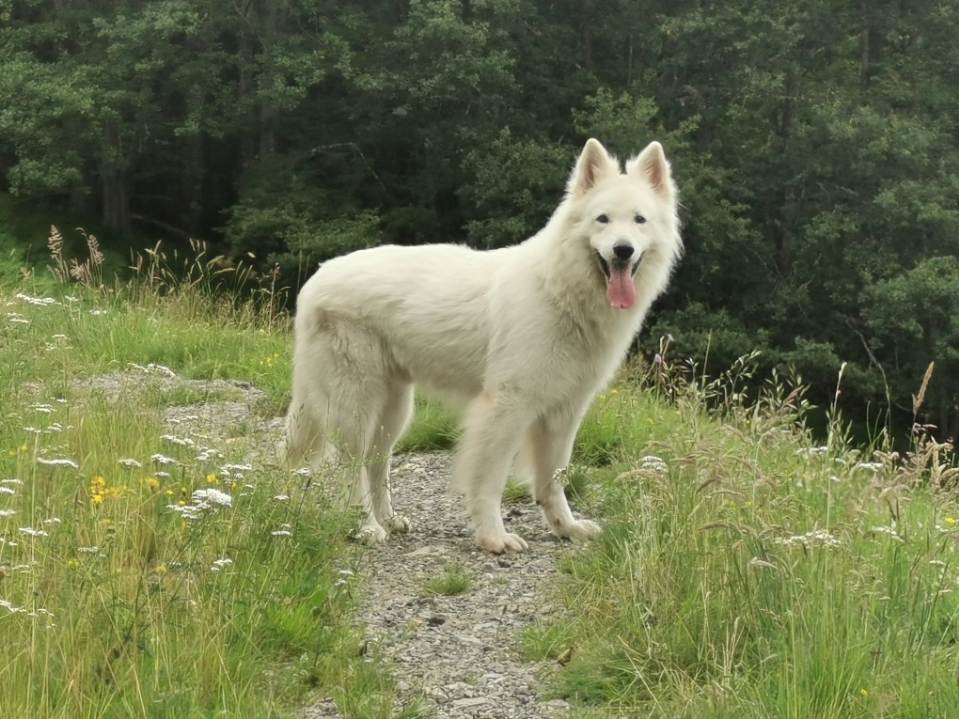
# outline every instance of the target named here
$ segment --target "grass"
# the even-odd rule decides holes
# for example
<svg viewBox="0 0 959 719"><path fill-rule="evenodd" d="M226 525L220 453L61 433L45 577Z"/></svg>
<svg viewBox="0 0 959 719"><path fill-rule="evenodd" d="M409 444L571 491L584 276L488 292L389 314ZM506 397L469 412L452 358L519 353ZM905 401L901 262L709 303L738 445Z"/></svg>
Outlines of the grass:
<svg viewBox="0 0 959 719"><path fill-rule="evenodd" d="M139 284L99 290L24 281L0 287L0 628L4 649L0 658L0 713L5 717L285 717L312 696L333 697L346 717L392 717L394 688L389 672L375 656L361 656L362 640L350 619L362 587L354 576L358 550L346 542L348 514L318 500L310 478L285 471L263 458L249 459L260 438L253 429L220 442L195 435L196 446L179 446L162 436L179 430L162 424L163 409L173 403L229 399L231 392L147 390L114 403L78 387L85 378L154 362L189 377L228 377L251 381L280 402L288 387L289 337L286 324L254 306L216 297L190 286L149 291ZM176 461L165 465L151 459L159 454Z"/></svg>
<svg viewBox="0 0 959 719"><path fill-rule="evenodd" d="M955 501L953 460L940 451L936 462L927 437L910 457L849 448L836 418L828 444L818 448L795 423L795 403L776 390L752 406L729 402L721 420L707 410L702 386L692 386L665 404L652 393L621 387L601 397L587 419L577 451L580 464L575 473L588 477L580 495L606 518L602 538L565 560L559 594L568 611L525 632L524 646L531 659L560 658L565 665L550 690L574 702L573 717L776 717L829 719L955 716L959 702L959 570L959 510Z"/></svg>
<svg viewBox="0 0 959 719"><path fill-rule="evenodd" d="M165 441L161 413L172 404L232 399L232 391L149 389L119 403L77 389L82 379L156 362L188 377L248 380L268 394L259 413L281 412L289 387L289 326L267 293L242 302L218 290L228 279L214 259L186 267L179 282L149 262L136 282L93 290L34 277L0 282L0 631L0 706L4 717L283 716L310 695L334 697L346 717L391 717L394 689L386 666L364 653L350 616L362 588L355 579L356 549L345 542L350 514L315 500L310 480L259 460L239 471L260 439L254 426L213 446L222 457ZM624 381L598 398L581 430L567 481L578 508L604 519L603 536L564 559L556 603L565 608L527 630L521 640L529 658L556 660L560 666L548 690L573 702L573 718L650 717L836 719L952 717L959 706L959 606L957 472L951 449L920 433L910 454L853 448L834 413L827 443L819 448L797 422L802 396L773 383L757 399L745 399L746 364L736 366L714 383L676 381L664 359L639 381L628 371ZM446 448L456 440L455 418L436 405L418 397L418 418L402 446L407 450ZM471 589L472 577L455 562L424 584L424 591L451 595ZM527 488L510 484L507 500L523 501ZM150 459L160 453L177 461L168 467ZM400 716L422 716L422 706L411 705Z"/></svg>
<svg viewBox="0 0 959 719"><path fill-rule="evenodd" d="M424 585L424 590L426 594L453 596L468 592L472 587L473 582L467 570L461 564L453 562L447 565L441 574L428 580Z"/></svg>

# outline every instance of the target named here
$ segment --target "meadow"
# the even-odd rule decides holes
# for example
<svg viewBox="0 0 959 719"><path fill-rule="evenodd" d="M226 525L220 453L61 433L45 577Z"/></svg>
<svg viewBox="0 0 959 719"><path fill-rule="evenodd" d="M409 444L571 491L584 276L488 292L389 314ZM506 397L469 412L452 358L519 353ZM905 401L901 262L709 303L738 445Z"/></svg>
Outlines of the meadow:
<svg viewBox="0 0 959 719"><path fill-rule="evenodd" d="M267 284L241 301L233 291L241 271L198 253L188 259L147 252L130 282L104 284L91 246L85 273L54 251L53 270L3 277L0 295L0 714L4 717L269 717L290 715L314 698L332 697L345 717L423 716L419 706L394 707L397 694L388 664L368 649L352 617L363 592L363 551L347 539L354 518L323 489L329 479L278 467L268 442L271 419L282 411L289 383L289 325ZM748 355L712 382L670 356L665 343L654 364L631 367L597 400L580 434L568 482L576 507L604 521L602 538L567 555L550 600L565 608L515 638L529 659L555 663L542 692L571 701L571 717L781 717L809 719L953 717L959 715L957 470L951 448L917 425L909 452L894 453L880 434L867 446L855 446L834 407L826 438L815 438L801 423L808 409L799 379L771 378L757 394ZM455 422L445 411L424 401L404 449L446 448L455 440ZM185 423L184 409L247 402L247 412L222 432ZM423 592L456 595L473 582L454 564ZM171 376L212 382L168 390ZM509 502L530 501L520 485L510 484Z"/></svg>

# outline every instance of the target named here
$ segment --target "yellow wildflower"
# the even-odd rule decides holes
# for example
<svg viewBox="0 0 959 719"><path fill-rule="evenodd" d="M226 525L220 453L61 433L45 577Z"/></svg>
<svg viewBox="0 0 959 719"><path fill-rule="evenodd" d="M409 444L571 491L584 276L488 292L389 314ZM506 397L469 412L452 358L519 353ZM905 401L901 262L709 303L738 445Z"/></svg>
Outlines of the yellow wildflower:
<svg viewBox="0 0 959 719"><path fill-rule="evenodd" d="M955 527L957 523L957 519L954 517L949 516L951 517L945 517L944 522L946 526L951 527Z"/></svg>
<svg viewBox="0 0 959 719"><path fill-rule="evenodd" d="M152 491L157 491L160 487L160 481L155 477L151 477L146 480L147 487Z"/></svg>
<svg viewBox="0 0 959 719"><path fill-rule="evenodd" d="M219 480L214 472L207 475L206 480L208 484L214 484L214 485L219 483Z"/></svg>

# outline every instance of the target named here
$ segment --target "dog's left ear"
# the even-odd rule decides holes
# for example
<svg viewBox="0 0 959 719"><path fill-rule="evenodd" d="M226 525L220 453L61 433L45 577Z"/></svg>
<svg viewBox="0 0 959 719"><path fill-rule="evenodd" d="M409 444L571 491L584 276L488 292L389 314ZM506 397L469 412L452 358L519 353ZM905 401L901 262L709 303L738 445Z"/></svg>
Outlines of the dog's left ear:
<svg viewBox="0 0 959 719"><path fill-rule="evenodd" d="M582 196L602 180L612 176L620 175L620 168L618 162L612 158L602 144L594 138L590 138L586 143L578 159L567 185L567 194L575 196Z"/></svg>
<svg viewBox="0 0 959 719"><path fill-rule="evenodd" d="M671 199L675 193L675 186L672 180L670 166L661 144L654 140L638 155L629 160L626 165L627 175L644 178L651 185L653 189L665 199Z"/></svg>

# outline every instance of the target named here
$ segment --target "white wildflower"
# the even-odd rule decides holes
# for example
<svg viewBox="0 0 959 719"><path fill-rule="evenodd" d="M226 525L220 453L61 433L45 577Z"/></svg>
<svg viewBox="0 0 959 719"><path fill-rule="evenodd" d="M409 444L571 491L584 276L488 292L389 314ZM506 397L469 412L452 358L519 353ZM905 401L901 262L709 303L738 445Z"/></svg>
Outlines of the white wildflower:
<svg viewBox="0 0 959 719"><path fill-rule="evenodd" d="M819 545L832 547L839 546L841 543L838 539L828 532L824 530L813 530L801 535L796 535L785 538L781 538L775 539L776 543L788 546L798 545L811 546Z"/></svg>
<svg viewBox="0 0 959 719"><path fill-rule="evenodd" d="M293 471L293 475L294 474L305 477L313 477L313 470L309 467L302 467Z"/></svg>
<svg viewBox="0 0 959 719"><path fill-rule="evenodd" d="M283 536L287 537L292 536L292 532L288 530L275 530L271 532L271 536Z"/></svg>
<svg viewBox="0 0 959 719"><path fill-rule="evenodd" d="M213 505L228 507L232 506L232 496L220 490L213 488L194 490L192 497L194 502L199 503L207 502Z"/></svg>
<svg viewBox="0 0 959 719"><path fill-rule="evenodd" d="M13 495L15 494L15 490L9 487L4 486L0 486L0 494Z"/></svg>
<svg viewBox="0 0 959 719"><path fill-rule="evenodd" d="M19 530L21 533L29 536L38 537L49 536L47 532L43 530L39 529L35 529L31 527L20 527Z"/></svg>
<svg viewBox="0 0 959 719"><path fill-rule="evenodd" d="M13 516L17 513L16 510L10 509L0 509L0 519L8 518Z"/></svg>
<svg viewBox="0 0 959 719"><path fill-rule="evenodd" d="M77 547L77 552L81 553L90 554L97 554L99 551L99 547L95 545L88 546L81 546Z"/></svg>
<svg viewBox="0 0 959 719"><path fill-rule="evenodd" d="M196 455L195 461L203 463L212 461L215 459L221 459L223 455L220 451L212 448L201 448L201 451Z"/></svg>
<svg viewBox="0 0 959 719"><path fill-rule="evenodd" d="M882 469L882 463L878 462L860 462L853 466L853 470L863 470L875 473Z"/></svg>
<svg viewBox="0 0 959 719"><path fill-rule="evenodd" d="M44 297L43 298L30 296L24 293L17 293L15 297L29 304L37 306L47 306L59 304L53 297Z"/></svg>
<svg viewBox="0 0 959 719"><path fill-rule="evenodd" d="M220 469L223 474L242 473L251 471L255 468L249 464L225 464Z"/></svg>
<svg viewBox="0 0 959 719"><path fill-rule="evenodd" d="M160 435L160 439L174 445L186 447L194 447L195 443L192 439L168 434Z"/></svg>
<svg viewBox="0 0 959 719"><path fill-rule="evenodd" d="M30 405L30 409L40 413L47 414L52 414L54 410L53 406L49 404L39 403L35 403Z"/></svg>
<svg viewBox="0 0 959 719"><path fill-rule="evenodd" d="M288 495L284 494L278 494L280 495L275 495L273 498L274 500L280 502L287 501L291 498Z"/></svg>
<svg viewBox="0 0 959 719"><path fill-rule="evenodd" d="M91 309L88 313L92 316L103 316L108 314L108 311L103 309Z"/></svg>
<svg viewBox="0 0 959 719"><path fill-rule="evenodd" d="M66 458L46 458L38 457L36 461L39 464L47 466L62 467L68 467L74 469L79 469L79 465L74 460Z"/></svg>
<svg viewBox="0 0 959 719"><path fill-rule="evenodd" d="M151 460L155 463L161 465L173 465L177 463L175 459L166 456L158 453L151 455Z"/></svg>
<svg viewBox="0 0 959 719"><path fill-rule="evenodd" d="M233 564L233 560L229 558L221 558L213 562L211 567L211 571L218 571Z"/></svg>
<svg viewBox="0 0 959 719"><path fill-rule="evenodd" d="M135 469L142 468L142 463L135 459L131 458L122 458L118 460L118 464L127 469Z"/></svg>
<svg viewBox="0 0 959 719"><path fill-rule="evenodd" d="M57 525L62 523L62 520L58 517L52 517L43 521L44 524L57 524Z"/></svg>

